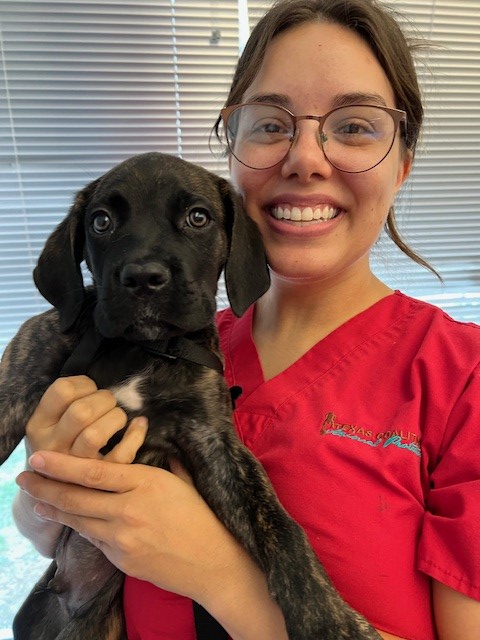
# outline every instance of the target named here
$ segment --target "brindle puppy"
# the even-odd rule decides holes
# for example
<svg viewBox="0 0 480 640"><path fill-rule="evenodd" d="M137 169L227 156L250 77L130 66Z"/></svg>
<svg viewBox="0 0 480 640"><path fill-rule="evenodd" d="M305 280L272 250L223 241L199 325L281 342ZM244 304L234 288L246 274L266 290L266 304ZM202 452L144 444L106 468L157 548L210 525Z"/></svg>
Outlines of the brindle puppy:
<svg viewBox="0 0 480 640"><path fill-rule="evenodd" d="M375 631L339 597L312 551L303 532L282 509L261 466L236 437L232 423L230 395L223 378L214 319L217 281L224 267L229 302L238 316L269 287L269 278L260 235L227 182L197 166L163 154L150 153L127 160L80 191L68 215L49 238L34 273L36 286L54 308L26 322L5 352L1 367L0 416L0 460L4 461L24 436L24 427L47 386L62 373L86 373L102 388L113 388L120 400L128 396L130 404L125 406L130 418L145 414L150 422L147 437L136 458L137 462L166 468L169 456L177 457L189 472L205 500L265 572L271 593L283 610L290 640L379 639ZM100 551L67 527L58 541L55 560L34 588L15 618L15 640L120 640L126 638L122 607L123 576ZM94 287L85 288L79 266L84 257L93 277Z"/></svg>

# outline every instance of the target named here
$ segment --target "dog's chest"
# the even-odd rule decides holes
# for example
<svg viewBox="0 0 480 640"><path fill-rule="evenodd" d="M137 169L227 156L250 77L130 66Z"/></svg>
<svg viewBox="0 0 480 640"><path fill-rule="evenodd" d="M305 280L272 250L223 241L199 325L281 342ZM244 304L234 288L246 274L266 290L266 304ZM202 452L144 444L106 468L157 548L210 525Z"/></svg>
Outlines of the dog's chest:
<svg viewBox="0 0 480 640"><path fill-rule="evenodd" d="M141 412L145 404L145 398L142 394L142 386L145 380L145 375L139 374L133 376L122 383L111 386L109 390L113 393L119 405L127 411L132 412Z"/></svg>

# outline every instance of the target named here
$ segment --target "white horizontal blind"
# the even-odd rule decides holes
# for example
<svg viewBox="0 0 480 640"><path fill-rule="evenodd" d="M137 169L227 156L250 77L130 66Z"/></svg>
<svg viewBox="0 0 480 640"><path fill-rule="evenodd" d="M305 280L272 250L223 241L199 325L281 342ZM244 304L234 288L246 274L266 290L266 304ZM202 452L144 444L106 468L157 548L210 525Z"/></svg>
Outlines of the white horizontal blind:
<svg viewBox="0 0 480 640"><path fill-rule="evenodd" d="M67 211L75 192L116 163L131 155L153 150L175 154L220 172L225 170L225 162L217 160L208 150L209 131L224 100L238 53L236 2L229 0L118 0L110 2L59 0L3 0L0 4L0 38L1 52L0 99L0 351L24 319L46 307L45 303L33 287L31 273L46 237Z"/></svg>
<svg viewBox="0 0 480 640"><path fill-rule="evenodd" d="M480 323L480 2L473 0L397 0L391 4L409 18L404 24L405 30L415 36L415 30L432 44L417 65L422 88L426 113L424 134L420 144L412 175L404 190L397 209L400 228L408 242L425 257L442 274L445 284L441 285L424 270L414 265L386 242L382 242L376 259L377 270L390 284L443 307L456 318Z"/></svg>

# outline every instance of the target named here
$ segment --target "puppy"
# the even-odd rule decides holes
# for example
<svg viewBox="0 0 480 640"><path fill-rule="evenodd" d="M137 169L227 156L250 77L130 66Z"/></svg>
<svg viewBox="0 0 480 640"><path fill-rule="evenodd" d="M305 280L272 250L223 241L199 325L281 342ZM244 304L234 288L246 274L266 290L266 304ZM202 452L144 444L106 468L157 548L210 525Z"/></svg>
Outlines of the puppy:
<svg viewBox="0 0 480 640"><path fill-rule="evenodd" d="M7 348L1 366L0 415L0 459L3 463L24 435L24 427L46 388L60 375L86 373L101 388L111 388L131 418L144 414L149 420L148 434L134 461L166 468L169 457L176 457L190 473L199 492L228 529L242 543L267 576L270 592L283 611L290 640L379 639L375 631L339 597L312 551L301 528L293 522L280 505L261 466L236 437L231 419L231 398L223 378L220 352L214 321L217 282L223 268L229 301L235 315L241 315L270 285L260 234L227 182L201 168L171 156L151 152L127 160L81 190L65 220L51 233L34 272L35 284L54 308L27 321ZM71 529L65 528L58 542L54 561L30 594L14 620L14 640L127 640L122 608L123 576L102 553ZM79 264L85 259L94 284L85 288Z"/></svg>

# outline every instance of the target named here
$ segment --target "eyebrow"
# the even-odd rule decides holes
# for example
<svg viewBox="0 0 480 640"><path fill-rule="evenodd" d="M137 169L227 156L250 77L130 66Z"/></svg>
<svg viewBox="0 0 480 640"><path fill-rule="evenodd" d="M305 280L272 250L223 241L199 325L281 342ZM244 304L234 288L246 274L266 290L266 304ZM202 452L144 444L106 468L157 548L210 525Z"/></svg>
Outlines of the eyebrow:
<svg viewBox="0 0 480 640"><path fill-rule="evenodd" d="M343 94L339 94L333 98L333 107L347 106L354 104L359 104L374 103L381 106L387 106L385 99L379 94L373 93L353 92L355 93Z"/></svg>
<svg viewBox="0 0 480 640"><path fill-rule="evenodd" d="M332 103L332 108L357 104L376 104L380 106L387 106L384 98L380 94L372 93L355 92L346 94L339 94L334 97ZM286 94L268 93L266 94L255 94L247 99L246 102L270 103L292 110L292 101Z"/></svg>
<svg viewBox="0 0 480 640"><path fill-rule="evenodd" d="M287 95L274 93L270 93L268 94L255 94L247 99L246 102L251 103L251 102L256 103L269 103L278 105L288 109L292 109L292 104L291 100Z"/></svg>

